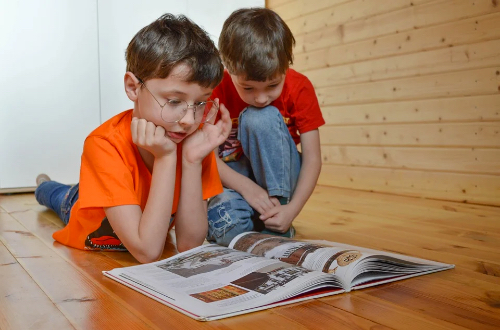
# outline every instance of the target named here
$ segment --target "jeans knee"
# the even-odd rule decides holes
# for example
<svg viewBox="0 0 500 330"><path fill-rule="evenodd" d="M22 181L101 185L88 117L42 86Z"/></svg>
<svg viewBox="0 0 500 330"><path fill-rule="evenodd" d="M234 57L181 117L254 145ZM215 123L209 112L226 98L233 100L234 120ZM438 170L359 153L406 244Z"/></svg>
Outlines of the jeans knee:
<svg viewBox="0 0 500 330"><path fill-rule="evenodd" d="M232 198L226 194L223 193L210 201L208 209L208 228L207 241L227 246L234 237L243 232L250 231L253 229L253 224L251 218L253 213L250 207L246 207L241 203L247 203L241 198Z"/></svg>
<svg viewBox="0 0 500 330"><path fill-rule="evenodd" d="M279 125L281 120L283 123L283 119L279 111L276 107L272 106L268 106L263 108L257 108L249 106L244 111L241 115L239 123L240 127L244 130L259 131L263 131L267 132L272 129L276 129L277 125Z"/></svg>

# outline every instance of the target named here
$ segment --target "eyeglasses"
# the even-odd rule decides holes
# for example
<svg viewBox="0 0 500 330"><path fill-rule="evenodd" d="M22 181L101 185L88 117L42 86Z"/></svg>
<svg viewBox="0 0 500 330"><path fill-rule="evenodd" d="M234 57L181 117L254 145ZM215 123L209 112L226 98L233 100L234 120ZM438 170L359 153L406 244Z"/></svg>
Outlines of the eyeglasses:
<svg viewBox="0 0 500 330"><path fill-rule="evenodd" d="M193 110L194 119L195 123L207 123L217 113L219 108L217 102L210 100L200 102L190 105L185 100L177 100L169 99L162 105L148 88L142 80L138 78L139 81L142 85L151 95L161 108L161 116L162 120L168 123L177 123L185 116L190 106Z"/></svg>

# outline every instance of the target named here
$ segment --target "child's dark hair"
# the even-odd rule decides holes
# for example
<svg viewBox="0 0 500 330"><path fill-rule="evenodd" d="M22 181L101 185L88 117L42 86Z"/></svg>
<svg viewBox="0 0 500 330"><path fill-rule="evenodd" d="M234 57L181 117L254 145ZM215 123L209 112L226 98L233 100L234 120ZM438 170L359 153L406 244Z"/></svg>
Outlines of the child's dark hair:
<svg viewBox="0 0 500 330"><path fill-rule="evenodd" d="M175 66L182 63L187 65L191 68L191 72L186 78L186 82L195 82L204 87L215 88L223 78L223 66L217 48L204 30L183 15L175 16L171 14L165 14L138 32L129 43L126 51L127 71L131 72L144 82L154 78L166 78Z"/></svg>
<svg viewBox="0 0 500 330"><path fill-rule="evenodd" d="M295 42L292 32L280 16L270 9L262 8L247 8L234 11L225 21L219 40L219 49L224 65L231 74L244 76L246 80L263 81L274 78L278 74L284 74L293 62L293 49Z"/></svg>

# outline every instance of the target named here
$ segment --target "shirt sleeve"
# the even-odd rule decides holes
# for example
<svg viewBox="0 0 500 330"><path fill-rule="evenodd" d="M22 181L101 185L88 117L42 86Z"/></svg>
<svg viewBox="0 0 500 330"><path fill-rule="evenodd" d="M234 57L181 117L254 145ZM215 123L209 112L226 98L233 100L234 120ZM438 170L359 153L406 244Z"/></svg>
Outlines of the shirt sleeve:
<svg viewBox="0 0 500 330"><path fill-rule="evenodd" d="M314 88L312 84L307 77L303 76L301 80L295 84L295 90L292 94L294 95L294 106L296 110L295 117L295 123L300 134L302 134L315 129L325 124Z"/></svg>
<svg viewBox="0 0 500 330"><path fill-rule="evenodd" d="M95 207L107 207L130 204L135 205L140 205L137 195L134 192L134 186L132 174L130 170L123 161L122 157L116 148L107 140L103 138L95 136L91 136L86 139L82 156L80 176L80 193L79 198L82 208Z"/></svg>

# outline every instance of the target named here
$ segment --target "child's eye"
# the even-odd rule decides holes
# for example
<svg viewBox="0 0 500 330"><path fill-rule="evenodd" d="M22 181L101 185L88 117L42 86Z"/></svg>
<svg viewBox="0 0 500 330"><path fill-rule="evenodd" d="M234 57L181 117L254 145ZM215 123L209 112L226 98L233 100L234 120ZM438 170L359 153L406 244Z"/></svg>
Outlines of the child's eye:
<svg viewBox="0 0 500 330"><path fill-rule="evenodd" d="M174 106L180 105L183 102L179 100L167 99L168 104Z"/></svg>
<svg viewBox="0 0 500 330"><path fill-rule="evenodd" d="M198 106L202 106L206 104L206 102L205 101L201 101L199 102L195 102L194 105L198 107Z"/></svg>
<svg viewBox="0 0 500 330"><path fill-rule="evenodd" d="M278 84L274 84L267 87L271 88L274 88L278 86Z"/></svg>
<svg viewBox="0 0 500 330"><path fill-rule="evenodd" d="M249 87L245 87L244 90L249 91L253 89L254 88Z"/></svg>

